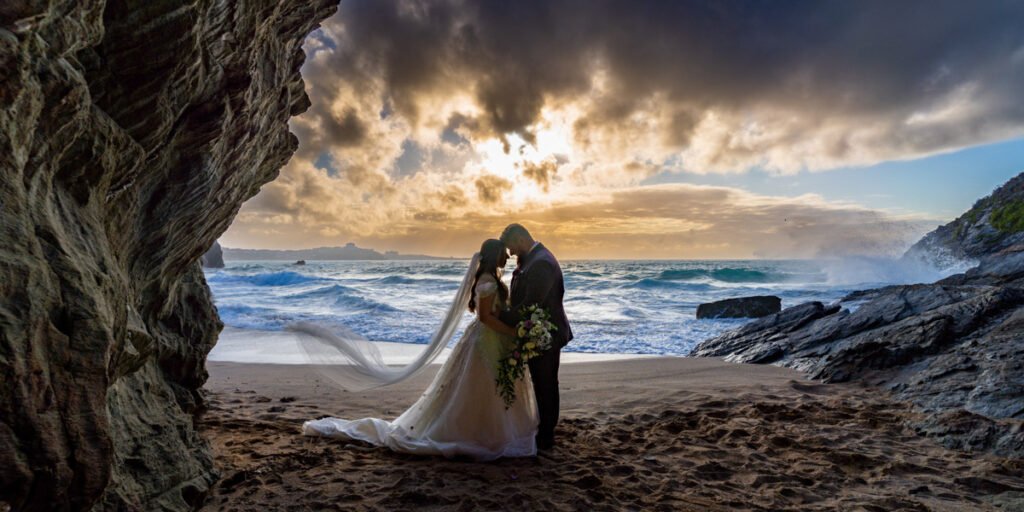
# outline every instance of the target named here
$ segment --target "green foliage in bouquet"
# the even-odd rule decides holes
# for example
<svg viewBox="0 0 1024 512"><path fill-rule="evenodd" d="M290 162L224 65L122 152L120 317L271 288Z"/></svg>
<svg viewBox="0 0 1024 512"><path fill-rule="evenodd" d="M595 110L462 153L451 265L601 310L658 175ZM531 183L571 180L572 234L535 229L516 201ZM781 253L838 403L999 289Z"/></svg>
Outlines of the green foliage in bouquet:
<svg viewBox="0 0 1024 512"><path fill-rule="evenodd" d="M527 362L545 351L550 349L553 341L552 333L558 329L550 320L550 313L545 309L536 305L521 308L520 313L524 319L516 325L517 336L515 340L515 346L499 363L496 381L498 394L502 397L507 409L513 404L516 398L515 393L515 382L523 378Z"/></svg>

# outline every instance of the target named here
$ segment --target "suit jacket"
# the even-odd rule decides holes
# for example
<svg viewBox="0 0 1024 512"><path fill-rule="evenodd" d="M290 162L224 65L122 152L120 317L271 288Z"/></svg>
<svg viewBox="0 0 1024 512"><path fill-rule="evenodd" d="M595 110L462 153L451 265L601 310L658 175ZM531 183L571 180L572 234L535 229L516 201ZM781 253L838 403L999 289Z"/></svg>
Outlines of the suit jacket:
<svg viewBox="0 0 1024 512"><path fill-rule="evenodd" d="M529 254L524 257L513 274L509 303L510 310L502 312L498 317L505 323L514 326L523 319L520 310L523 306L539 305L549 312L551 321L558 329L552 334L557 347L561 348L574 338L563 307L564 287L563 275L558 262L552 253L541 244L537 244Z"/></svg>

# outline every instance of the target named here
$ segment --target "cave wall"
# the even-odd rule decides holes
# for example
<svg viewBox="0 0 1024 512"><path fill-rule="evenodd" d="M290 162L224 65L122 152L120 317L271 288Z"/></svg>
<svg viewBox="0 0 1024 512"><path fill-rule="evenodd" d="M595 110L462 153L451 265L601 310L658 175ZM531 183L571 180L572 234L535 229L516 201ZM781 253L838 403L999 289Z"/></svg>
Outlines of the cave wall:
<svg viewBox="0 0 1024 512"><path fill-rule="evenodd" d="M206 380L205 359L222 328L197 260L227 227L243 202L276 176L298 144L287 128L287 119L309 107L300 75L302 39L337 8L334 0L109 0L6 0L0 7L0 243L0 504L17 510L193 508L216 478L209 448L194 429L194 415L203 409L198 390Z"/></svg>

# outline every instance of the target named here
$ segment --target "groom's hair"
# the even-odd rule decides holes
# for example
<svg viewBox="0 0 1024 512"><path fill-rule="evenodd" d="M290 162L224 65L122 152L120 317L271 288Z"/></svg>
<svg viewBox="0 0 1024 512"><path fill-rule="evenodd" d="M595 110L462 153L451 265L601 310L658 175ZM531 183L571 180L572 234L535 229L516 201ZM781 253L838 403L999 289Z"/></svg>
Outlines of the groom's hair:
<svg viewBox="0 0 1024 512"><path fill-rule="evenodd" d="M515 237L522 237L529 240L533 239L527 229L520 224L514 223L507 226L501 234L500 239L503 243L507 243Z"/></svg>

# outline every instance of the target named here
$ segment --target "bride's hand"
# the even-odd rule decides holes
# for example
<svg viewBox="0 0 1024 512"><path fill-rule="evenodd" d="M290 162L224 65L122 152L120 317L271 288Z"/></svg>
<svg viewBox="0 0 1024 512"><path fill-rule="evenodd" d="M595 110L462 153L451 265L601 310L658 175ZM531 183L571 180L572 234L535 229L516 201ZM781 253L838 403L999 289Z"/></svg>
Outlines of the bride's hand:
<svg viewBox="0 0 1024 512"><path fill-rule="evenodd" d="M515 329L501 321L497 316L492 313L492 308L494 299L494 295L490 295L485 297L480 297L477 309L477 314L479 319L483 324L500 333L515 337L516 334Z"/></svg>

